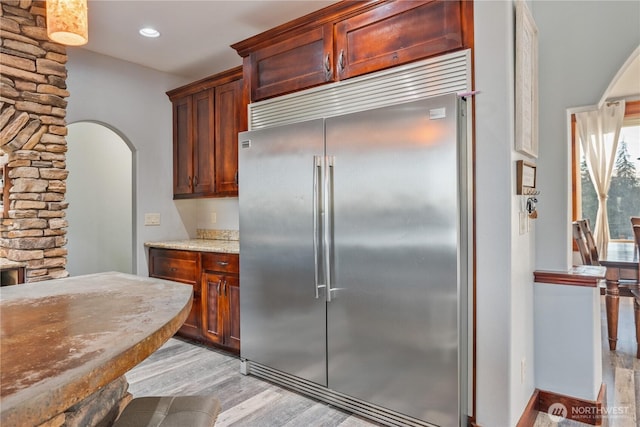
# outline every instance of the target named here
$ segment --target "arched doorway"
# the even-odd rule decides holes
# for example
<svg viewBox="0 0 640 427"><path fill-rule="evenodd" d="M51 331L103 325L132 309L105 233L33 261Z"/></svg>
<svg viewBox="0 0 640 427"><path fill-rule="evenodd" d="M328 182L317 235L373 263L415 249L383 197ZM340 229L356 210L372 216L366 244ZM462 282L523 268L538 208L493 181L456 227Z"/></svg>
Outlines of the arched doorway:
<svg viewBox="0 0 640 427"><path fill-rule="evenodd" d="M68 125L67 145L68 143L67 166L69 173L67 180L67 199L69 206L67 210L68 228L68 254L67 269L72 276L108 271L131 273L135 270L134 231L135 208L134 195L134 149L122 136L107 126L99 123L85 121Z"/></svg>

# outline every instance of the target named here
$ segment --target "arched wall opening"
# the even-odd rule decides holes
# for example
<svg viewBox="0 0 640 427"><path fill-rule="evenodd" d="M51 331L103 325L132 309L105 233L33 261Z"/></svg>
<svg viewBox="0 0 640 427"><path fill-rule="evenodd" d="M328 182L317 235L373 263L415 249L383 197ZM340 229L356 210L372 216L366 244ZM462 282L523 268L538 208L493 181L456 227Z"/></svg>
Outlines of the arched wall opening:
<svg viewBox="0 0 640 427"><path fill-rule="evenodd" d="M136 253L134 249L135 223L135 150L131 143L116 130L103 123L82 121L68 125L67 145L67 167L69 174L67 181L67 199L69 206L67 211L68 227L68 256L67 269L72 276L108 271L117 271L125 273L134 273L136 263Z"/></svg>

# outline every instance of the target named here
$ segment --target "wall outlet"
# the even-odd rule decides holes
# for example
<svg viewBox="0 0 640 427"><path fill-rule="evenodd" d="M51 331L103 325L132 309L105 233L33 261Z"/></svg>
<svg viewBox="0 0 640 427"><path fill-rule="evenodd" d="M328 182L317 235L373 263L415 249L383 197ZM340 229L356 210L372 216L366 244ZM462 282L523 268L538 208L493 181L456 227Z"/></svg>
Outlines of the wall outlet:
<svg viewBox="0 0 640 427"><path fill-rule="evenodd" d="M526 376L526 358L523 358L521 361L521 373L520 377L521 381L521 384L524 384Z"/></svg>
<svg viewBox="0 0 640 427"><path fill-rule="evenodd" d="M160 213L145 213L144 218L144 225L147 226L159 226L160 224Z"/></svg>
<svg viewBox="0 0 640 427"><path fill-rule="evenodd" d="M211 224L216 224L217 220L217 214L214 210L214 212L211 212L211 214L210 218Z"/></svg>

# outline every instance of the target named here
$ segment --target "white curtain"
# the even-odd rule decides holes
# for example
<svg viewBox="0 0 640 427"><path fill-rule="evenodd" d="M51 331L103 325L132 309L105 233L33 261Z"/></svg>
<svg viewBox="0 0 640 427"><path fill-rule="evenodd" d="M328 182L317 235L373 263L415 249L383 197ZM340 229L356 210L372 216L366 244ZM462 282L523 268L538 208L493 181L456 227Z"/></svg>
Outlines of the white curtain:
<svg viewBox="0 0 640 427"><path fill-rule="evenodd" d="M610 238L607 211L607 200L618 144L618 140L624 117L625 103L623 99L612 103L607 103L600 109L576 114L578 133L590 176L596 190L599 201L595 225L593 232L600 258L605 258L607 254L607 246Z"/></svg>

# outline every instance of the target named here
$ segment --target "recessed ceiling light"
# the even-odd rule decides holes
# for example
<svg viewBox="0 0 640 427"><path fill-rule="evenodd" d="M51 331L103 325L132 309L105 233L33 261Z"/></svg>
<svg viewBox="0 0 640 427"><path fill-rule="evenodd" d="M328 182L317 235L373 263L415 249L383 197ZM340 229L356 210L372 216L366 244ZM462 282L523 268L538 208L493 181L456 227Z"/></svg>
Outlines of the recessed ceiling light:
<svg viewBox="0 0 640 427"><path fill-rule="evenodd" d="M149 27L146 27L141 29L140 28L139 32L142 36L151 38L155 38L160 36L159 32L153 28Z"/></svg>

